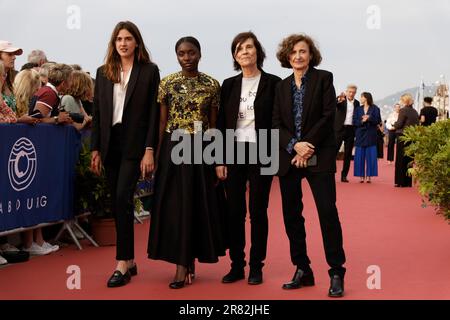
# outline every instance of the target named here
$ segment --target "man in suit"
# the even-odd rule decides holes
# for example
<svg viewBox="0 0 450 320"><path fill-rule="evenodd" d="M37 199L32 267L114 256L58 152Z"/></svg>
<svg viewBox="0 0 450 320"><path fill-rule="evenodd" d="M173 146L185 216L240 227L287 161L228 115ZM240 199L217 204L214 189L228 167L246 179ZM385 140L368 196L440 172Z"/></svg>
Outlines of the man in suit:
<svg viewBox="0 0 450 320"><path fill-rule="evenodd" d="M336 105L333 75L329 71L314 69L322 60L320 52L310 37L303 34L294 34L284 39L277 54L282 66L293 69L294 73L279 83L276 88L272 127L279 130L280 146L279 176L285 229L289 239L291 260L297 268L291 281L283 285L283 289L296 289L301 287L314 285L314 278L306 248L306 233L304 224L301 180L306 178L311 188L318 212L327 262L329 266L330 285L328 293L329 297L342 297L344 292L345 258L341 227L336 206L335 169L336 171L335 154L336 144L333 127Z"/></svg>
<svg viewBox="0 0 450 320"><path fill-rule="evenodd" d="M103 163L112 199L112 209L116 219L116 229L117 239L116 254L117 266L107 283L107 287L117 287L125 285L130 281L131 277L137 274L137 267L134 261L134 211L133 198L139 176L148 176L154 170L154 158L153 153L158 141L159 108L157 104L157 95L160 77L158 68L150 59L139 30L132 22L124 21L117 24L110 39L105 64L97 70L94 98L94 111L91 144L92 155L91 162L91 168L94 173L100 175Z"/></svg>
<svg viewBox="0 0 450 320"><path fill-rule="evenodd" d="M270 145L269 134L264 140L259 130L266 129L268 134L272 126L272 115L275 86L281 79L277 76L263 72L262 67L265 56L263 49L255 35L251 32L244 32L237 35L232 42L231 51L233 55L235 70L242 70L239 75L226 79L222 86L220 107L217 127L225 137L226 128L236 130L234 146L237 151L239 143L248 153L257 151L258 145L267 144L267 150ZM222 283L231 283L245 278L245 219L247 211L246 198L247 180L249 183L249 204L251 223L250 274L247 282L252 285L262 284L262 270L266 256L268 232L268 222L267 211L272 180L273 176L261 174L261 165L258 158L255 164L249 161L253 155L247 153L245 163L226 163L215 168L218 178L225 181L228 204L228 212L227 217L229 244L229 254L232 262L230 272L222 278ZM236 152L236 156L242 156Z"/></svg>
<svg viewBox="0 0 450 320"><path fill-rule="evenodd" d="M352 124L354 110L360 105L359 101L354 98L357 91L357 86L352 84L347 86L347 90L339 95L337 99L337 106L334 126L337 144L336 147L337 153L339 152L342 142L344 142L344 155L343 166L341 174L341 182L349 183L347 177L349 170L355 138L355 128Z"/></svg>

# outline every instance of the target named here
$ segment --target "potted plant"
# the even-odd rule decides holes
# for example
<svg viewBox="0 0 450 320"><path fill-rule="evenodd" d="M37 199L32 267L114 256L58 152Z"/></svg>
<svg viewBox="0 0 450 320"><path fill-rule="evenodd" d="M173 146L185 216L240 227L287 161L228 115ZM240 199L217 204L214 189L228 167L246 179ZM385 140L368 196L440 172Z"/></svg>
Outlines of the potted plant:
<svg viewBox="0 0 450 320"><path fill-rule="evenodd" d="M414 166L407 171L419 182L419 191L423 197L423 206L428 202L436 206L437 212L443 214L446 219L450 219L450 124L450 120L444 120L427 127L425 126L412 126L405 129L403 139L408 145L405 149L406 154L414 159Z"/></svg>
<svg viewBox="0 0 450 320"><path fill-rule="evenodd" d="M115 222L112 211L111 197L104 172L99 176L95 175L90 169L91 158L90 143L90 137L86 134L82 139L78 163L76 168L75 189L75 212L79 214L89 212L92 214L90 221L91 230L94 238L99 245L115 245L116 241L115 226Z"/></svg>

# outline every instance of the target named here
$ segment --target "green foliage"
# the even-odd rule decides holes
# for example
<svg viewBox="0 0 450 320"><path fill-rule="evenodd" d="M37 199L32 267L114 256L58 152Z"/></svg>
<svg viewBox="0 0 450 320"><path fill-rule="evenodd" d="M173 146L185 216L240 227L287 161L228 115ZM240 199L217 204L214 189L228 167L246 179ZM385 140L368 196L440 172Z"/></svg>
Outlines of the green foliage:
<svg viewBox="0 0 450 320"><path fill-rule="evenodd" d="M419 182L419 191L422 196L427 198L430 203L436 206L438 212L443 214L446 219L450 219L450 120L440 121L428 127L416 126L407 127L404 131L404 137L402 138L405 142L410 143L405 149L406 154L414 159L414 166L408 170L410 174Z"/></svg>
<svg viewBox="0 0 450 320"><path fill-rule="evenodd" d="M91 158L90 145L90 141L89 137L84 137L82 141L81 149L78 163L76 168L75 197L75 212L80 213L90 211L95 216L101 218L113 218L111 207L111 196L107 186L106 179L104 172L99 176L95 175L90 169Z"/></svg>

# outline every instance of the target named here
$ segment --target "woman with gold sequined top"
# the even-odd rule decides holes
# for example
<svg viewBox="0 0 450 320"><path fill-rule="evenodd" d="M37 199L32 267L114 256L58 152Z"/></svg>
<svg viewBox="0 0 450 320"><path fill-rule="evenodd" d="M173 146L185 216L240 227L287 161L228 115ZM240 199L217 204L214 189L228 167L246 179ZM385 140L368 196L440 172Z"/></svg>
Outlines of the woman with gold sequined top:
<svg viewBox="0 0 450 320"><path fill-rule="evenodd" d="M207 130L215 127L220 95L220 86L217 80L197 70L201 55L201 48L198 40L192 37L184 37L177 41L175 48L177 58L182 70L166 77L160 83L158 95L160 106L160 141L158 153L158 168L156 172L154 202L149 236L148 255L151 259L163 260L177 265L174 281L169 284L170 288L177 289L192 281L194 259L206 263L214 263L218 261L218 256L223 256L225 252L222 230L223 221L215 188L215 176L213 166L206 164L202 158L200 162L194 160L194 141ZM181 132L184 138L192 142L190 150L183 150L182 160L175 159L178 154L174 149L179 142L171 140ZM206 144L202 142L201 146L203 151Z"/></svg>

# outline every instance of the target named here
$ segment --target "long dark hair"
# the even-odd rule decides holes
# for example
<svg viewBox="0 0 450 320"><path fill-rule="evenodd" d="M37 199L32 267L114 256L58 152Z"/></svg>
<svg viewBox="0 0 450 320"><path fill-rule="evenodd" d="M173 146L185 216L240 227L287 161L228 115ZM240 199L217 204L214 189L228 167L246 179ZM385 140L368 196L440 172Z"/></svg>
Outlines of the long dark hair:
<svg viewBox="0 0 450 320"><path fill-rule="evenodd" d="M13 85L15 77L16 76L18 72L12 68L6 68L6 67L3 62L4 61L0 59L0 61L3 65L6 75L6 77L3 88L2 87L2 92L0 92L0 93L4 93L5 92L5 88L8 88L11 93L13 92Z"/></svg>
<svg viewBox="0 0 450 320"><path fill-rule="evenodd" d="M150 63L151 59L140 32L137 26L133 23L129 21L120 21L115 27L113 31L108 45L107 54L105 58L105 62L104 73L107 79L108 79L114 83L120 83L120 78L121 60L119 55L116 50L115 44L117 36L120 30L124 29L132 34L137 44L137 48L135 50L135 59L140 63Z"/></svg>

